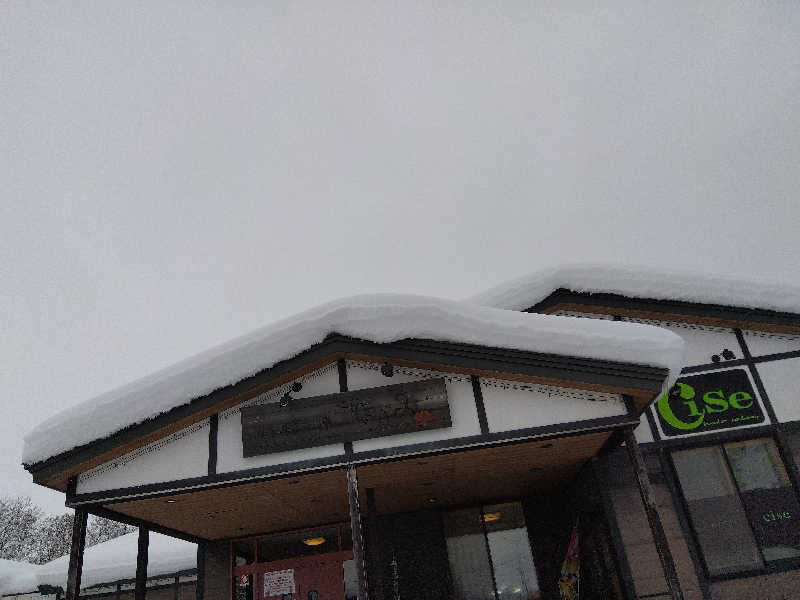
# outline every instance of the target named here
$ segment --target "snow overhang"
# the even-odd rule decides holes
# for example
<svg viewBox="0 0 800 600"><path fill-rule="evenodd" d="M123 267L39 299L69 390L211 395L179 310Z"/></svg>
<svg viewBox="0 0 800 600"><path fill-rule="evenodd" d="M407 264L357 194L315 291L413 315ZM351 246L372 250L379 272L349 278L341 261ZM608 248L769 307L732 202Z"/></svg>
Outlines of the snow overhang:
<svg viewBox="0 0 800 600"><path fill-rule="evenodd" d="M512 373L516 378L630 394L639 411L679 373L684 346L681 337L654 326L523 313L421 296L385 294L344 298L280 321L205 352L145 378L68 409L42 423L25 437L24 461L38 483L65 490L68 477L107 459L115 452L145 444L294 377L299 373L340 358L366 358L437 367L468 373L499 374Z"/></svg>

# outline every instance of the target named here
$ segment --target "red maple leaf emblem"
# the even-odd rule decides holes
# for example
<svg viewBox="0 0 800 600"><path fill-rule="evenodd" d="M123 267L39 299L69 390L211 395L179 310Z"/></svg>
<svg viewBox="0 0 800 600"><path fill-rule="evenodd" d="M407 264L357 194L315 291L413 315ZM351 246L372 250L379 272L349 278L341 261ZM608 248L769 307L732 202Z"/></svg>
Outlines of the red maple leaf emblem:
<svg viewBox="0 0 800 600"><path fill-rule="evenodd" d="M417 423L422 427L426 427L428 423L429 423L436 418L426 409L417 413L414 418Z"/></svg>

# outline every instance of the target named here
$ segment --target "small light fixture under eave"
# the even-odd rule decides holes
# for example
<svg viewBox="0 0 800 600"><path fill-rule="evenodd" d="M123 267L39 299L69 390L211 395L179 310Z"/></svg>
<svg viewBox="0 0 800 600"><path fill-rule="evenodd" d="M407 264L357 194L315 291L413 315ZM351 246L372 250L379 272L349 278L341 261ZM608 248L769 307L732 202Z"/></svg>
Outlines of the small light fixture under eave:
<svg viewBox="0 0 800 600"><path fill-rule="evenodd" d="M501 516L501 512L492 512L490 513L485 513L483 516L483 522L486 523L495 522L500 520Z"/></svg>
<svg viewBox="0 0 800 600"><path fill-rule="evenodd" d="M321 545L327 541L324 537L314 537L312 538L308 538L303 540L303 544L310 546L317 546Z"/></svg>
<svg viewBox="0 0 800 600"><path fill-rule="evenodd" d="M169 504L172 504L177 502L177 500L173 499L167 499L165 502Z"/></svg>

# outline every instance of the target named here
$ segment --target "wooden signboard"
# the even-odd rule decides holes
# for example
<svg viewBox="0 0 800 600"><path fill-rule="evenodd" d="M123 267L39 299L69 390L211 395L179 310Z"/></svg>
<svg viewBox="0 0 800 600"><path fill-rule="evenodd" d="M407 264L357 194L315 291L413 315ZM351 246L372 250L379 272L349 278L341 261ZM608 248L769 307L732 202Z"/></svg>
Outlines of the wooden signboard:
<svg viewBox="0 0 800 600"><path fill-rule="evenodd" d="M290 400L286 406L275 403L246 407L241 410L243 453L245 457L398 434L450 427L451 419L444 378L428 380L385 386L308 398Z"/></svg>

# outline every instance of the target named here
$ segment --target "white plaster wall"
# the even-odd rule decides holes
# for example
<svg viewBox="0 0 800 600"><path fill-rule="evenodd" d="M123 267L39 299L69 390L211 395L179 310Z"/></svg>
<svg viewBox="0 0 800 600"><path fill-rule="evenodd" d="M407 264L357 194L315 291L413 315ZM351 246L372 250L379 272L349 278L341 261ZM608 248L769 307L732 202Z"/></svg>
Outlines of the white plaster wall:
<svg viewBox="0 0 800 600"><path fill-rule="evenodd" d="M654 437L645 413L641 417L640 424L635 428L634 433L636 439L638 443L648 443L654 441Z"/></svg>
<svg viewBox="0 0 800 600"><path fill-rule="evenodd" d="M87 493L208 475L209 420L207 419L176 433L81 474L78 478L76 489L77 493Z"/></svg>
<svg viewBox="0 0 800 600"><path fill-rule="evenodd" d="M800 336L784 334L773 334L764 332L750 331L743 331L744 337L752 356L758 356L800 350Z"/></svg>
<svg viewBox="0 0 800 600"><path fill-rule="evenodd" d="M800 358L795 358L769 362L759 363L756 366L776 415L779 422L800 420L800 387L797 383L800 379Z"/></svg>
<svg viewBox="0 0 800 600"><path fill-rule="evenodd" d="M325 367L297 379L303 386L299 392L292 392L291 388L294 380L246 402L221 413L219 419L217 472L221 473L321 458L326 458L344 454L344 445L340 443L323 446L269 454L247 458L243 457L241 418L241 407L278 401L288 391L293 398L303 398L340 392L337 363L333 362Z"/></svg>
<svg viewBox="0 0 800 600"><path fill-rule="evenodd" d="M744 358L734 332L730 329L691 324L658 321L645 319L623 318L623 321L643 323L659 326L669 330L682 337L686 344L683 366L692 366L712 363L712 355L720 355L724 349L728 349L734 353L737 359Z"/></svg>
<svg viewBox="0 0 800 600"><path fill-rule="evenodd" d="M481 386L490 432L505 431L612 416L622 415L626 413L626 407L620 395L514 382L495 379L481 378Z"/></svg>
<svg viewBox="0 0 800 600"><path fill-rule="evenodd" d="M386 377L380 374L380 364L347 361L348 389L352 391L366 388L390 385L440 377L445 377L452 422L452 427L383 437L357 441L353 443L354 452L359 452L434 441L479 434L480 430L470 376L419 369L395 367L393 377Z"/></svg>

